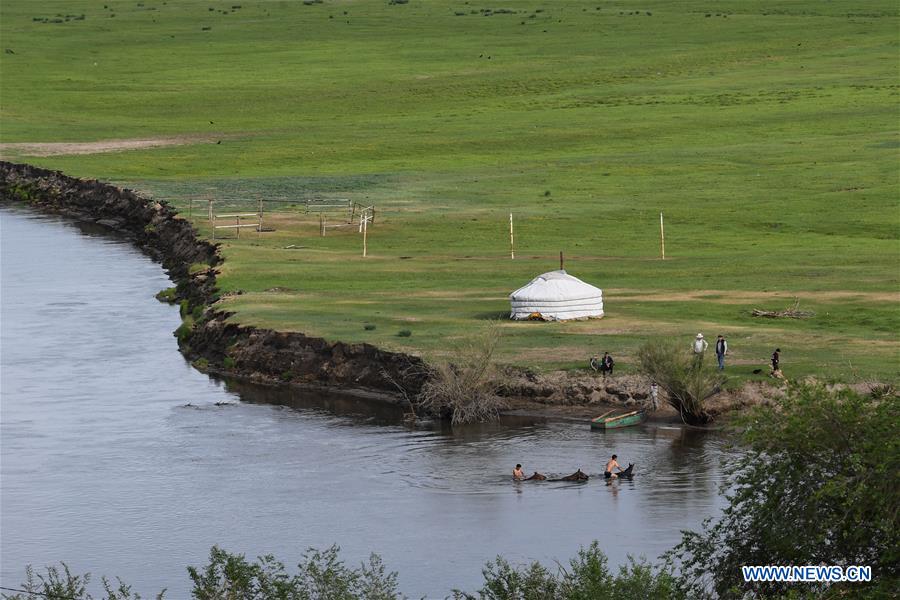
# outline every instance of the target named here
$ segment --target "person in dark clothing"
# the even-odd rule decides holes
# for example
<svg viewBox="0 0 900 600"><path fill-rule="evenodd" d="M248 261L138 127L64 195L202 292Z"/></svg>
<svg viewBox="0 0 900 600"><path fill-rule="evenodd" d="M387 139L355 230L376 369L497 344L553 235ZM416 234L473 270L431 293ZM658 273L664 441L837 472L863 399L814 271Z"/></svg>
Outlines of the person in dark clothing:
<svg viewBox="0 0 900 600"><path fill-rule="evenodd" d="M605 352L601 362L601 371L603 372L604 376L608 375L612 375L614 366L614 361L610 355L606 352Z"/></svg>
<svg viewBox="0 0 900 600"><path fill-rule="evenodd" d="M780 348L776 348L772 355L771 360L773 373L779 371L780 367Z"/></svg>
<svg viewBox="0 0 900 600"><path fill-rule="evenodd" d="M727 342L723 335L719 335L715 345L715 349L718 365L719 370L724 370L724 363L728 348Z"/></svg>

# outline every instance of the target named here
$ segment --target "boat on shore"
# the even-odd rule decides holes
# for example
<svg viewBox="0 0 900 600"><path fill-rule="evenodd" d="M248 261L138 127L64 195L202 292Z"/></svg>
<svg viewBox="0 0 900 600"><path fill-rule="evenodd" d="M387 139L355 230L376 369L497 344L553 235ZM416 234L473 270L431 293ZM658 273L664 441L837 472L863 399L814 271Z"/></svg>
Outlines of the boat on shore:
<svg viewBox="0 0 900 600"><path fill-rule="evenodd" d="M646 419L646 412L643 410L636 410L624 414L608 416L614 411L610 411L591 420L591 429L603 429L601 430L622 428L641 424Z"/></svg>

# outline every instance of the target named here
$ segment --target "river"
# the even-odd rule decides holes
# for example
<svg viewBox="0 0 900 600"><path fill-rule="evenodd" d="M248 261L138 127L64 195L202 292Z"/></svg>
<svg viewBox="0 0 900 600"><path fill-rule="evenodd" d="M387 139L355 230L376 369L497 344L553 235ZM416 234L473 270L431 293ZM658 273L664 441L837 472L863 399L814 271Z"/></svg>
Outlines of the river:
<svg viewBox="0 0 900 600"><path fill-rule="evenodd" d="M0 210L0 569L3 586L18 587L27 564L39 567L63 560L76 572L91 571L97 584L101 575L119 576L146 597L168 587L167 598L188 598L191 585L184 567L204 565L211 545L253 556L270 553L293 566L307 547L341 546L343 558L354 565L376 551L398 575L404 594L442 598L454 588L477 590L483 564L500 553L512 562L566 560L597 538L614 566L631 554L655 558L678 542L681 529L694 528L724 506L717 489L722 476L719 461L727 443L721 437L670 427L643 427L607 433L591 432L586 424L521 418L455 430L408 428L396 408L336 395L264 389L215 381L191 368L178 352L172 333L181 322L176 308L156 302L152 295L171 284L159 265L125 242L64 220L6 208ZM593 475L589 483L512 483L509 473L518 461L529 471L566 475L579 467ZM635 479L610 484L597 477L610 454L637 465Z"/></svg>

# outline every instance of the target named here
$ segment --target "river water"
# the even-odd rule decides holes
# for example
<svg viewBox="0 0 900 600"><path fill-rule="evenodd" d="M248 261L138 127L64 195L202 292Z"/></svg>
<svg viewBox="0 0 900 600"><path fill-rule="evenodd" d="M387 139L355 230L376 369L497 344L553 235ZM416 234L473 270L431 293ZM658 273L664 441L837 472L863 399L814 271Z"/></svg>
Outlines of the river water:
<svg viewBox="0 0 900 600"><path fill-rule="evenodd" d="M377 551L390 569L399 571L402 590L412 596L444 597L454 588L476 590L484 563L500 553L513 562L567 560L582 546L598 539L614 566L631 554L655 558L680 540L680 532L721 511L719 460L727 444L719 437L676 428L644 427L606 433L591 432L586 424L521 418L453 431L406 428L396 408L344 397L221 383L193 370L179 354L172 333L180 322L177 309L157 302L152 295L171 284L159 266L126 243L60 219L5 208L0 213L0 393L0 586L15 587L24 579L24 568L66 561L74 571L121 577L146 597L165 587L169 598L188 598L191 584L184 567L204 565L212 544L253 557L269 552L293 566L307 547L341 546L343 559L355 564ZM581 468L593 476L589 483L512 483L509 472L518 461L528 470L561 475ZM637 465L634 480L608 483L597 477L610 454Z"/></svg>

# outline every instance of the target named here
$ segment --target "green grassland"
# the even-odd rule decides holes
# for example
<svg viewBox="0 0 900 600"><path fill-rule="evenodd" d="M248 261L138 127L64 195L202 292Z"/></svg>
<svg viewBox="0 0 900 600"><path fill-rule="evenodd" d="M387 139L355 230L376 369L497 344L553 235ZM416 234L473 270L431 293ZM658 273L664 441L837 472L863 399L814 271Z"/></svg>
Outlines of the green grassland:
<svg viewBox="0 0 900 600"><path fill-rule="evenodd" d="M561 249L569 272L605 290L605 319L567 323L503 323L502 360L542 368L582 368L588 355L610 351L628 371L637 346L656 335L727 334L732 349L731 372L746 378L780 345L786 374L896 380L900 371L900 268L898 6L895 1L512 1L300 1L3 1L0 10L0 142L7 144L180 137L182 145L120 152L39 156L7 146L4 157L139 188L188 211L188 199L214 195L222 208L251 208L255 199L347 198L378 207L365 259L356 229L334 230L319 238L317 217L288 202L267 204L266 223L276 231L223 240L222 290L230 293L221 301L237 321L436 356L446 355L453 342L508 314L507 294L542 272L557 268ZM817 315L804 321L751 318L751 308L784 309L796 298ZM516 260L509 260L508 213L516 219ZM659 260L658 217L666 218L666 261ZM205 235L211 232L199 203L191 214Z"/></svg>

